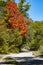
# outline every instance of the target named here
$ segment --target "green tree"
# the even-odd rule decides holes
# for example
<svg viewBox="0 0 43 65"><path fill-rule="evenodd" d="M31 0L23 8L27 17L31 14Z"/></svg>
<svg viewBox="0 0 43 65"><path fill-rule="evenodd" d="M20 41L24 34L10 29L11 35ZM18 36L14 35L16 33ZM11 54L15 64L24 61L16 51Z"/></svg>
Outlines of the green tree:
<svg viewBox="0 0 43 65"><path fill-rule="evenodd" d="M7 3L3 0L0 0L0 6L4 7L6 4Z"/></svg>
<svg viewBox="0 0 43 65"><path fill-rule="evenodd" d="M31 51L33 48L33 50L37 50L41 47L39 46L42 45L41 41L43 38L43 22L37 21L33 22L32 23L30 26L30 30L28 43L30 46Z"/></svg>
<svg viewBox="0 0 43 65"><path fill-rule="evenodd" d="M18 6L21 12L24 16L24 17L28 18L29 17L27 12L30 8L30 4L25 2L27 1L25 0L20 0L18 4Z"/></svg>

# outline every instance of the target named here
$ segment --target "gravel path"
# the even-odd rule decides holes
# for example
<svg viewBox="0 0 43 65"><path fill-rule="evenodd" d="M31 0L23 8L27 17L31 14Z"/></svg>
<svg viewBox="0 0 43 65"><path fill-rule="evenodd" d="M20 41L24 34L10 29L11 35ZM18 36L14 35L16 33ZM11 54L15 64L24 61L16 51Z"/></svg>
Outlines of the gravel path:
<svg viewBox="0 0 43 65"><path fill-rule="evenodd" d="M12 59L17 61L17 64L16 65L43 65L43 58L37 57L34 56L32 52L26 52L22 53L16 54L4 55L3 58L9 57L14 58ZM9 62L3 63L5 62L0 62L0 65L14 65L16 64L11 64L15 61L11 62Z"/></svg>

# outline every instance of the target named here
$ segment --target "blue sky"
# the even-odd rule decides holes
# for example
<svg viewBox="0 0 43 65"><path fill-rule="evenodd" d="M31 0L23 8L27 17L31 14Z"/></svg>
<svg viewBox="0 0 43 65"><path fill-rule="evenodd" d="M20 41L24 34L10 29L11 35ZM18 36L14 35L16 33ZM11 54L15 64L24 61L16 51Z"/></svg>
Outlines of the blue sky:
<svg viewBox="0 0 43 65"><path fill-rule="evenodd" d="M30 2L31 6L29 11L28 11L30 18L32 18L34 20L43 20L43 0L27 0L25 1ZM18 0L14 0L18 3L20 1Z"/></svg>

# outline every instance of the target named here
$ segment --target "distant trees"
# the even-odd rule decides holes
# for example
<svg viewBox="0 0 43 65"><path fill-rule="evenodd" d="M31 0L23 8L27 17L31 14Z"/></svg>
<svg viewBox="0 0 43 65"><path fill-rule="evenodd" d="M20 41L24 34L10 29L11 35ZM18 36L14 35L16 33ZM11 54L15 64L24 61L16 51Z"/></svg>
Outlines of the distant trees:
<svg viewBox="0 0 43 65"><path fill-rule="evenodd" d="M29 36L27 36L28 41L27 42L30 49L31 50L39 50L39 49L43 52L41 49L43 49L43 40L42 42L43 38L43 21L34 21L36 22L32 22L29 29Z"/></svg>

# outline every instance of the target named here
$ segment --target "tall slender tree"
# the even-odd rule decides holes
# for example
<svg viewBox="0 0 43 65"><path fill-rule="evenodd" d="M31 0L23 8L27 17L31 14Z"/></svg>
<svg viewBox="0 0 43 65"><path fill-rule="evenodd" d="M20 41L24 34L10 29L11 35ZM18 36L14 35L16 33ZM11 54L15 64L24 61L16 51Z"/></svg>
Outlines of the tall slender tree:
<svg viewBox="0 0 43 65"><path fill-rule="evenodd" d="M19 10L20 8L21 13L23 13L23 14L27 19L29 16L29 14L27 12L30 8L31 5L30 4L25 1L27 0L20 0L18 4Z"/></svg>

